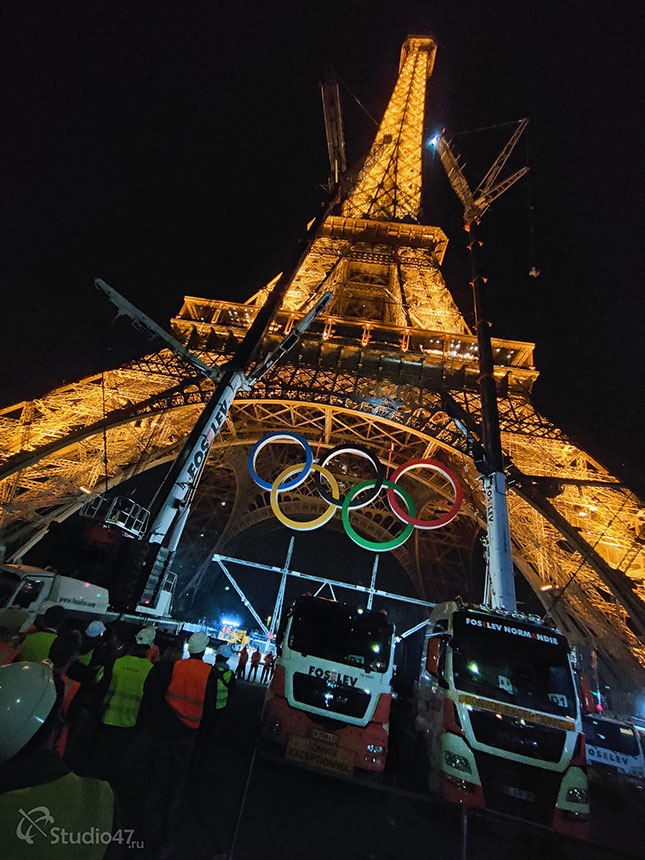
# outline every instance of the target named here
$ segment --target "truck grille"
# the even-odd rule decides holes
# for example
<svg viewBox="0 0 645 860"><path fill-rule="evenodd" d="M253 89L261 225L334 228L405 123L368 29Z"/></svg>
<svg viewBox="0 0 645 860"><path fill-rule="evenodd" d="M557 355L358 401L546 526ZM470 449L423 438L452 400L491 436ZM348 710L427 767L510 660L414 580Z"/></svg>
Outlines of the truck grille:
<svg viewBox="0 0 645 860"><path fill-rule="evenodd" d="M330 715L337 714L359 718L365 716L370 700L370 695L361 690L342 685L330 686L326 680L296 672L293 677L293 691L294 699L299 703L330 712Z"/></svg>
<svg viewBox="0 0 645 860"><path fill-rule="evenodd" d="M545 761L560 762L566 737L566 732L546 726L529 723L522 724L518 719L481 710L473 709L469 714L474 735L478 742L513 753Z"/></svg>
<svg viewBox="0 0 645 860"><path fill-rule="evenodd" d="M483 787L485 808L552 827L554 810L561 778L561 774L539 768L510 761L497 756L474 751L475 759Z"/></svg>

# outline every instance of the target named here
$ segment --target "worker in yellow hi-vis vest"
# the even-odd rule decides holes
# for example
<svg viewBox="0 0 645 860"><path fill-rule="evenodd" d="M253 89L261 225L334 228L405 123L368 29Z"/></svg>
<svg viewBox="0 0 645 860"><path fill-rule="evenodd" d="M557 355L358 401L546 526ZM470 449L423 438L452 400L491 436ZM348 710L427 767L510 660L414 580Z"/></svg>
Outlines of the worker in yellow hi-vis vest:
<svg viewBox="0 0 645 860"><path fill-rule="evenodd" d="M67 612L63 606L55 605L46 610L44 614L36 619L36 630L27 634L22 644L17 660L39 662L48 658L51 645L56 638L67 617Z"/></svg>
<svg viewBox="0 0 645 860"><path fill-rule="evenodd" d="M111 781L120 793L125 793L128 788L128 780L126 763L133 758L137 732L137 722L145 681L153 666L145 657L150 642L146 627L127 642L125 655L116 659L112 667L103 704L103 711L97 736L94 770L98 775Z"/></svg>
<svg viewBox="0 0 645 860"><path fill-rule="evenodd" d="M66 860L107 860L119 845L111 840L117 826L115 819L115 796L109 783L95 779L81 777L72 772L50 746L59 728L59 697L51 667L47 662L19 662L0 668L0 712L2 719L0 734L0 842L4 856L13 860L32 860L37 857ZM72 839L61 839L62 832L73 835Z"/></svg>

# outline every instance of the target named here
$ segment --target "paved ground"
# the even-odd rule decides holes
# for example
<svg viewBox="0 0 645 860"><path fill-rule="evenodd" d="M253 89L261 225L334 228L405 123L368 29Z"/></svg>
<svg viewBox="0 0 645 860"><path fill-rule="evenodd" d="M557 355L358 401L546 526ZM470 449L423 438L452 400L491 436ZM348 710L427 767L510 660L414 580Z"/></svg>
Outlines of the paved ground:
<svg viewBox="0 0 645 860"><path fill-rule="evenodd" d="M290 766L281 761L255 754L256 729L265 688L240 681L229 709L225 740L208 748L198 763L198 770L188 787L173 859L209 860L226 854L232 860L424 860L466 857L475 860L509 858L525 860L606 860L613 857L642 857L641 824L645 819L642 793L597 790L592 797L595 811L593 845L583 845L509 822L478 816L469 817L466 855L463 851L461 813L448 805L432 802L423 790L423 779L415 766L415 750L404 709L393 715L390 763L383 782L374 786L350 783ZM147 850L146 857L159 857L154 851Z"/></svg>

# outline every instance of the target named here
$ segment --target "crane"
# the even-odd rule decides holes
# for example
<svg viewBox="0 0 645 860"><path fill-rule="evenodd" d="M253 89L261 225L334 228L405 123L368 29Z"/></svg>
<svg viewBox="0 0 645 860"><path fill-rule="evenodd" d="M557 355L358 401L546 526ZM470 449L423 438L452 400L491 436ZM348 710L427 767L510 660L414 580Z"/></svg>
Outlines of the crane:
<svg viewBox="0 0 645 860"><path fill-rule="evenodd" d="M475 190L471 190L458 159L443 133L437 134L431 141L437 151L450 185L462 204L465 228L469 234L469 252L478 348L479 374L478 382L481 401L483 456L475 462L481 474L485 498L488 536L487 547L487 576L485 600L495 607L511 611L516 610L516 602L507 499L507 488L502 449L489 322L485 315L482 288L484 281L478 269L476 251L480 244L475 235L477 226L493 202L529 171L527 166L498 181L499 176L528 123L528 119L522 119L491 167Z"/></svg>

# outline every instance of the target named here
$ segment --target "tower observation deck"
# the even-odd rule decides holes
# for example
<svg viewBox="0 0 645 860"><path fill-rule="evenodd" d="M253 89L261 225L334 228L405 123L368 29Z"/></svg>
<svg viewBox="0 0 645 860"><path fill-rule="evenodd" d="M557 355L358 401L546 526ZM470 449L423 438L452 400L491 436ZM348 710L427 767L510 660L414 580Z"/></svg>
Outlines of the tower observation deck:
<svg viewBox="0 0 645 860"><path fill-rule="evenodd" d="M228 552L247 531L275 527L268 497L251 482L245 465L249 448L268 431L291 429L305 436L316 451L347 442L362 442L393 467L413 458L432 457L447 464L464 486L465 502L458 517L446 528L418 534L394 554L422 598L439 601L459 593L473 599L470 557L485 522L485 501L468 445L447 413L446 398L457 404L473 429L481 424L476 340L445 283L441 268L448 239L440 227L419 223L425 98L437 48L432 38L414 36L404 42L396 85L369 153L350 191L327 220L293 281L262 350L266 355L327 289L333 291L333 303L309 329L294 353L235 401L223 431L215 441L184 538L188 545L199 532L212 538L193 547L198 584L206 588L212 551ZM556 595L567 586L552 612L569 641L599 650L614 677L630 687L642 682L645 665L645 517L643 503L532 406L531 391L538 374L533 364L533 343L493 339L503 451L510 476L509 512L514 564L548 611ZM0 537L9 560L21 558L57 523L76 513L90 493L104 490L104 433L108 451L108 483L113 488L133 475L173 459L214 386L180 358L164 348L101 375L90 376L0 411ZM268 284L243 304L188 296L171 323L173 335L208 363L228 361L267 296ZM355 511L355 526L375 540L389 539L398 526L384 507ZM417 484L428 510L446 502L444 488L421 472ZM283 511L315 510L324 503L302 486L286 500ZM275 447L276 465L287 461L287 445Z"/></svg>

